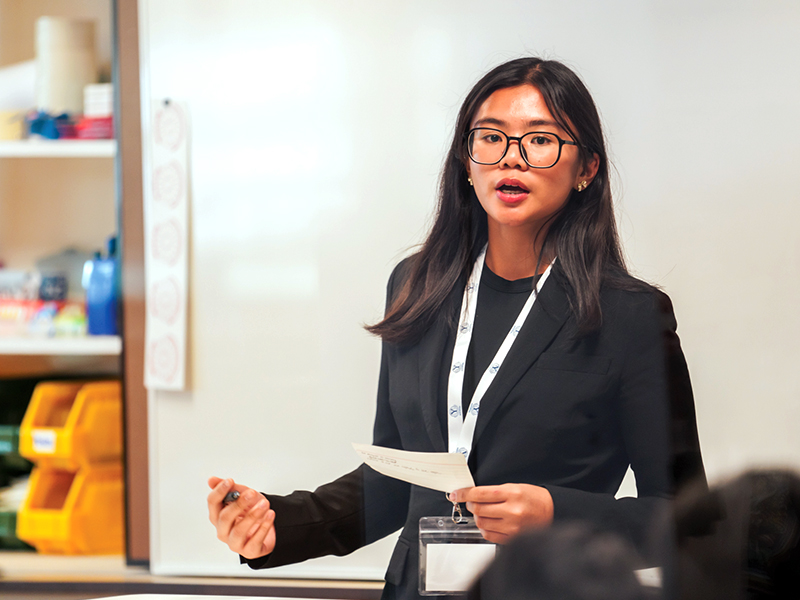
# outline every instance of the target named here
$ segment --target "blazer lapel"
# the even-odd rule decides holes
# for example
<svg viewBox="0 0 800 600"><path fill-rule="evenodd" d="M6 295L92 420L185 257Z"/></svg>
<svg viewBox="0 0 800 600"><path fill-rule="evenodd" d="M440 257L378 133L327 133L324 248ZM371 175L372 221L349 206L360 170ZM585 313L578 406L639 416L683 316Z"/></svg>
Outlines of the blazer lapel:
<svg viewBox="0 0 800 600"><path fill-rule="evenodd" d="M442 434L442 429L438 414L437 404L441 399L439 397L440 379L442 375L442 369L447 367L443 364L443 356L447 351L447 343L452 344L448 329L442 321L435 324L419 343L417 355L419 362L419 396L422 413L427 433L433 445L434 451L447 452L447 446Z"/></svg>
<svg viewBox="0 0 800 600"><path fill-rule="evenodd" d="M552 273L542 288L531 311L521 329L515 342L495 378L487 390L481 402L479 415L477 421L473 445L479 437L497 409L523 375L547 347L563 326L569 314L569 306L566 292L555 273Z"/></svg>
<svg viewBox="0 0 800 600"><path fill-rule="evenodd" d="M418 344L419 376L419 395L421 410L428 435L435 451L442 452L447 452L447 441L443 436L443 429L439 417L438 402L445 403L445 399L440 397L441 378L444 370L449 370L449 365L443 365L444 356L452 356L453 346L455 339L455 330L450 328L446 324L446 319L440 319L423 338ZM451 294L449 300L450 310L459 311L467 277L460 277Z"/></svg>

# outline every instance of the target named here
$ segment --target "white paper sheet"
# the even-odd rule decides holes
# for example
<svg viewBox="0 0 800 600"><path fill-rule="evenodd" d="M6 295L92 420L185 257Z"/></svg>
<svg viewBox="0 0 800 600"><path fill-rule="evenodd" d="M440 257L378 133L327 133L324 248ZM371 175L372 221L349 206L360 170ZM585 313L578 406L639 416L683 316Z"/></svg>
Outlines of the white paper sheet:
<svg viewBox="0 0 800 600"><path fill-rule="evenodd" d="M353 447L367 465L382 474L424 487L449 493L455 490L475 486L474 481L467 465L466 459L463 455L454 453L437 453L413 452L353 443Z"/></svg>

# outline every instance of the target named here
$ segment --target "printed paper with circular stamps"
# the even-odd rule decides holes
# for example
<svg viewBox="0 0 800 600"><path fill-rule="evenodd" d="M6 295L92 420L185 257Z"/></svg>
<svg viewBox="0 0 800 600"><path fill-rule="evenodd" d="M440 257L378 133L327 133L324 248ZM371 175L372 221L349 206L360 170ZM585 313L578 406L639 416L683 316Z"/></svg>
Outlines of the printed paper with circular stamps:
<svg viewBox="0 0 800 600"><path fill-rule="evenodd" d="M188 150L189 126L187 104L160 99L152 104L151 140L148 148L150 161L146 160L145 179L146 319L145 384L149 389L186 390L186 347L189 233L188 229L189 191Z"/></svg>

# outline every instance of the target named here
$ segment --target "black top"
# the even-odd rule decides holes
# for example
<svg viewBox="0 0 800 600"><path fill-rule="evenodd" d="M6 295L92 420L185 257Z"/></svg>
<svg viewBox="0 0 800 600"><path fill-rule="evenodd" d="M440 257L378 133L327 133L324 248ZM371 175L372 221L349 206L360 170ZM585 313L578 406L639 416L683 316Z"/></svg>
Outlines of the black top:
<svg viewBox="0 0 800 600"><path fill-rule="evenodd" d="M462 391L462 414L466 415L473 394L481 378L518 316L539 276L510 281L495 274L488 266L484 265L479 286L478 300L472 336L465 366L465 376ZM447 392L449 377L449 369L443 369L439 384L439 401L437 409L444 439L448 440L447 421ZM452 330L442 357L444 365L452 363L456 329Z"/></svg>
<svg viewBox="0 0 800 600"><path fill-rule="evenodd" d="M483 374L488 367L517 318L533 288L535 278L531 277L510 281L495 274L485 265L482 273L478 295L478 301L472 335L465 366L465 374L462 395L463 414L467 415L467 410L475 390Z"/></svg>

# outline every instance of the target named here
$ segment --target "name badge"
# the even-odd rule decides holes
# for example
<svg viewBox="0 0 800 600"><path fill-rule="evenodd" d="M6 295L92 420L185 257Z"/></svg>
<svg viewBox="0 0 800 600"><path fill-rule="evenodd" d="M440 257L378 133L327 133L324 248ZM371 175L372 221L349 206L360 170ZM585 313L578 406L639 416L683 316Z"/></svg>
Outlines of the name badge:
<svg viewBox="0 0 800 600"><path fill-rule="evenodd" d="M458 522L450 517L422 517L419 522L419 594L425 596L464 594L474 581L495 556L496 545L484 539L471 517L462 517Z"/></svg>

